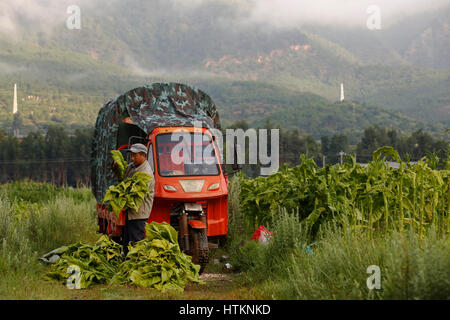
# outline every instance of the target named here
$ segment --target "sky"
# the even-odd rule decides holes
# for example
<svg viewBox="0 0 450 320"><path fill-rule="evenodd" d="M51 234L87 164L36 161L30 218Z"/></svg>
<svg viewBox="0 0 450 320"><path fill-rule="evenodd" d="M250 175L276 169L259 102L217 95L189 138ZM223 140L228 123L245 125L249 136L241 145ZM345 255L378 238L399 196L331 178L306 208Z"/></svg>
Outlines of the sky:
<svg viewBox="0 0 450 320"><path fill-rule="evenodd" d="M7 35L15 35L19 32L26 32L28 28L36 29L37 28L44 32L49 32L57 24L65 23L68 17L67 8L71 5L75 4L81 7L90 7L96 2L99 4L108 0L94 0L90 1L86 0L0 0L0 33Z"/></svg>
<svg viewBox="0 0 450 320"><path fill-rule="evenodd" d="M367 20L373 12L367 10L372 6L379 8L380 16L385 25L389 25L402 18L429 10L435 10L446 6L450 6L450 0L313 0L284 0L280 1L268 0L257 0L251 15L252 21L266 22L279 27L291 27L303 24L341 25L350 26L365 26Z"/></svg>
<svg viewBox="0 0 450 320"><path fill-rule="evenodd" d="M196 10L200 6L210 5L219 2L232 3L245 14L239 16L240 21L232 21L239 24L257 23L262 25L280 28L288 28L297 27L303 24L311 24L349 26L365 26L370 15L367 11L370 6L375 6L379 9L381 20L384 26L388 26L400 18L429 10L438 9L450 5L450 0L170 0L178 10ZM141 1L147 3L159 0L0 0L0 33L7 34L13 34L17 32L24 32L31 25L36 26L44 31L48 31L56 24L64 23L68 16L66 10L69 5L78 5L83 13L83 9L97 7L99 11L104 5L113 6L116 2L132 1L136 6ZM242 5L243 1L247 1L248 5ZM24 27L24 21L29 23Z"/></svg>

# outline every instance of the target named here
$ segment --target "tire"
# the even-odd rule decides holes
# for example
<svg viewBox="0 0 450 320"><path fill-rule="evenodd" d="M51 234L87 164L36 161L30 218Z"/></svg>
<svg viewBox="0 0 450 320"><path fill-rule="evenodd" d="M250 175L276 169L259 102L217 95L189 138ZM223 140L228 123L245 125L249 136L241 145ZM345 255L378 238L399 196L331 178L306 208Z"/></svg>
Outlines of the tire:
<svg viewBox="0 0 450 320"><path fill-rule="evenodd" d="M208 262L208 256L209 252L208 245L208 240L206 232L206 229L194 229L189 227L189 241L190 249L188 254L192 256L192 260L194 264L200 265L200 269L199 274L202 274Z"/></svg>

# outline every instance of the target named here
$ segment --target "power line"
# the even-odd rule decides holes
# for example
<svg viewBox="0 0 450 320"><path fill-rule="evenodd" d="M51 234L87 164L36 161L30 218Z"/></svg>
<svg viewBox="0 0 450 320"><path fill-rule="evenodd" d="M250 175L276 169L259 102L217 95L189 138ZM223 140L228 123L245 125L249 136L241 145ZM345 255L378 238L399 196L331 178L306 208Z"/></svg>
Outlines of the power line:
<svg viewBox="0 0 450 320"><path fill-rule="evenodd" d="M0 161L0 165L3 164L14 164L18 165L21 164L42 163L76 163L85 162L89 162L92 160L86 159L35 159L31 160L12 160Z"/></svg>
<svg viewBox="0 0 450 320"><path fill-rule="evenodd" d="M63 163L87 163L91 161L90 159L35 159L31 160L6 160L0 161L0 165L7 165L14 164L12 165L28 164ZM299 154L294 154L291 153L287 154L279 154L279 158L285 159L289 159L300 160L300 158L303 153ZM356 157L357 160L364 159L362 160L372 161L374 156L370 155L361 155L357 154ZM410 157L409 161L418 161L424 157L415 158L414 157ZM311 157L309 158L321 157L321 154L312 154L307 156ZM336 155L336 159L338 159L338 155ZM350 158L350 155L345 156ZM327 156L328 159L331 156Z"/></svg>

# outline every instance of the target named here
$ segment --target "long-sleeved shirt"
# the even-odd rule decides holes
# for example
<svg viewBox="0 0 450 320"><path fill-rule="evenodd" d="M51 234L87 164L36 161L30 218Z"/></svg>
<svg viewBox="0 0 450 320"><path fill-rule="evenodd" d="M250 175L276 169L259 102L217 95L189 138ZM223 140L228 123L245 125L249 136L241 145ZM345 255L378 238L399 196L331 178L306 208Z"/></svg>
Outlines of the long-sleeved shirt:
<svg viewBox="0 0 450 320"><path fill-rule="evenodd" d="M153 173L150 165L146 159L142 164L136 167L133 163L129 164L124 174L124 179L131 177L137 172L142 172L146 173L150 175L152 179L148 184L150 191L146 196L138 211L132 209L128 209L128 220L143 219L147 219L150 215L153 203L154 195L154 191L155 181Z"/></svg>

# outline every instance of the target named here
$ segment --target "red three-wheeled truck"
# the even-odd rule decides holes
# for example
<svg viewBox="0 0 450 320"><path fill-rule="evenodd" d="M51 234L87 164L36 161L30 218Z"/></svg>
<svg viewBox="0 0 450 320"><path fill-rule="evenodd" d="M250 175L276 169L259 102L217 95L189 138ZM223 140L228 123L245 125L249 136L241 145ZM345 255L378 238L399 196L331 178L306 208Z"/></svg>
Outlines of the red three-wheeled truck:
<svg viewBox="0 0 450 320"><path fill-rule="evenodd" d="M156 83L151 85L136 88L105 104L100 110L97 118L92 145L91 172L92 190L97 200L97 207L99 232L106 234L116 241L120 241L125 220L122 212L118 218L102 201L108 187L119 183L112 170L113 161L109 150L120 150L129 163L128 149L135 143L142 143L148 147L148 160L154 172L155 184L154 202L148 221L165 222L169 223L178 231L180 249L193 257L193 262L200 265L202 273L207 263L209 247L217 247L219 240L227 235L228 211L228 180L221 164L221 154L214 130L221 129L216 107L210 97L198 89L178 83Z"/></svg>

